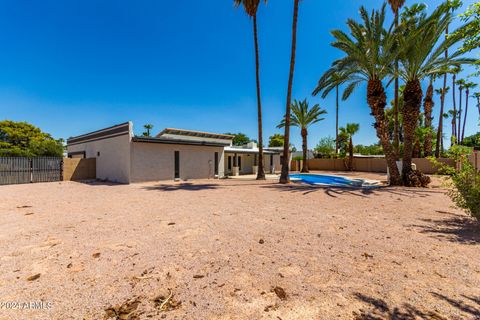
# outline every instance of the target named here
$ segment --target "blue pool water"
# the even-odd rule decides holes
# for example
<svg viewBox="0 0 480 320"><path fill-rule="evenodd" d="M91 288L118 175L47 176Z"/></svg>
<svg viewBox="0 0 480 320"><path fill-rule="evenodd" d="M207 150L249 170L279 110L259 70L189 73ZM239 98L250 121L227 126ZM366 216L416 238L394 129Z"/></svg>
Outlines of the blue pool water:
<svg viewBox="0 0 480 320"><path fill-rule="evenodd" d="M322 185L342 187L362 187L363 181L359 179L354 180L347 178L339 176L330 175L308 174L291 174L290 177L293 182L302 182L307 184L316 185Z"/></svg>

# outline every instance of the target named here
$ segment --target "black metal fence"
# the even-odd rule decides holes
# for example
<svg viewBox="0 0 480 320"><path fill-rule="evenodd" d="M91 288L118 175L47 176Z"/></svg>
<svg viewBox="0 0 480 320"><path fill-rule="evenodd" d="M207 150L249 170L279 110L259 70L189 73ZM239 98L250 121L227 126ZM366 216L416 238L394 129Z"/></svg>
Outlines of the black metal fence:
<svg viewBox="0 0 480 320"><path fill-rule="evenodd" d="M39 182L48 182L61 181L63 172L63 159L56 157L37 157L33 158L21 157L0 157L0 185L32 183Z"/></svg>

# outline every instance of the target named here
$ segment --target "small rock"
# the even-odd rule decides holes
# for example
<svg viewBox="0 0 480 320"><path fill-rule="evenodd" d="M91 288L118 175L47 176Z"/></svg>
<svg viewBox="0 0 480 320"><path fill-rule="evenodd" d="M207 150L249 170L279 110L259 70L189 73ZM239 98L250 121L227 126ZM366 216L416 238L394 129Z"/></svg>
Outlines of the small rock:
<svg viewBox="0 0 480 320"><path fill-rule="evenodd" d="M73 265L74 264L70 263L67 265L67 268L71 268Z"/></svg>
<svg viewBox="0 0 480 320"><path fill-rule="evenodd" d="M264 240L262 239L260 239L259 242L259 244L264 244Z"/></svg>
<svg viewBox="0 0 480 320"><path fill-rule="evenodd" d="M285 291L282 287L277 286L273 288L273 290L278 297L282 300L286 300L287 299L287 295Z"/></svg>
<svg viewBox="0 0 480 320"><path fill-rule="evenodd" d="M199 279L204 278L204 275L194 275L193 278L195 279Z"/></svg>
<svg viewBox="0 0 480 320"><path fill-rule="evenodd" d="M175 225L175 223L173 222L168 223L169 227L171 225Z"/></svg>
<svg viewBox="0 0 480 320"><path fill-rule="evenodd" d="M33 275L27 278L28 281L33 281L39 279L41 275L40 273Z"/></svg>
<svg viewBox="0 0 480 320"><path fill-rule="evenodd" d="M372 257L374 256L369 254L365 252L362 254L365 258L365 259L370 258L374 258Z"/></svg>
<svg viewBox="0 0 480 320"><path fill-rule="evenodd" d="M93 256L91 257L95 258L99 258L101 254L101 253L98 252L91 255Z"/></svg>

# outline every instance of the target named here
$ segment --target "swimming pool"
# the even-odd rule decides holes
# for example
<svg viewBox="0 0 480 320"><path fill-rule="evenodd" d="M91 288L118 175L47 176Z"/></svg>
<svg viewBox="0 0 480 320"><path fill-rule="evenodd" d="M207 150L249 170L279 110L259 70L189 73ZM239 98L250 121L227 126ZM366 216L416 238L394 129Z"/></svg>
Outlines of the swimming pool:
<svg viewBox="0 0 480 320"><path fill-rule="evenodd" d="M299 182L312 185L326 186L345 187L363 188L370 187L375 187L380 185L380 182L375 180L357 179L353 179L340 176L332 175L308 174L289 174L291 181L295 182Z"/></svg>

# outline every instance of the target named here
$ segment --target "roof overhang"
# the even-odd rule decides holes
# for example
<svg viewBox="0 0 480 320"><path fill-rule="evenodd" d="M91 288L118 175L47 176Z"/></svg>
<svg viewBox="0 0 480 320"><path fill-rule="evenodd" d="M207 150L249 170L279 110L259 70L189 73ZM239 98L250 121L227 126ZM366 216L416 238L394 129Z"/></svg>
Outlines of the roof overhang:
<svg viewBox="0 0 480 320"><path fill-rule="evenodd" d="M202 141L191 140L173 139L154 137L148 137L136 136L132 138L132 142L141 143L151 143L164 144L185 145L204 146L221 147L225 147L229 145L228 143L222 143Z"/></svg>
<svg viewBox="0 0 480 320"><path fill-rule="evenodd" d="M156 137L160 137L167 134L172 135L188 136L193 137L219 139L231 140L235 137L231 135L213 133L191 130L180 129L170 128L166 128L157 135Z"/></svg>
<svg viewBox="0 0 480 320"><path fill-rule="evenodd" d="M259 154L259 151L257 147L257 149L239 148L225 147L224 150L225 153L236 154ZM283 152L272 150L264 149L263 152L265 154L280 154Z"/></svg>
<svg viewBox="0 0 480 320"><path fill-rule="evenodd" d="M95 131L75 137L71 137L67 139L67 146L84 143L111 138L119 136L126 135L130 134L131 126L129 121L124 123L120 124L106 128Z"/></svg>

